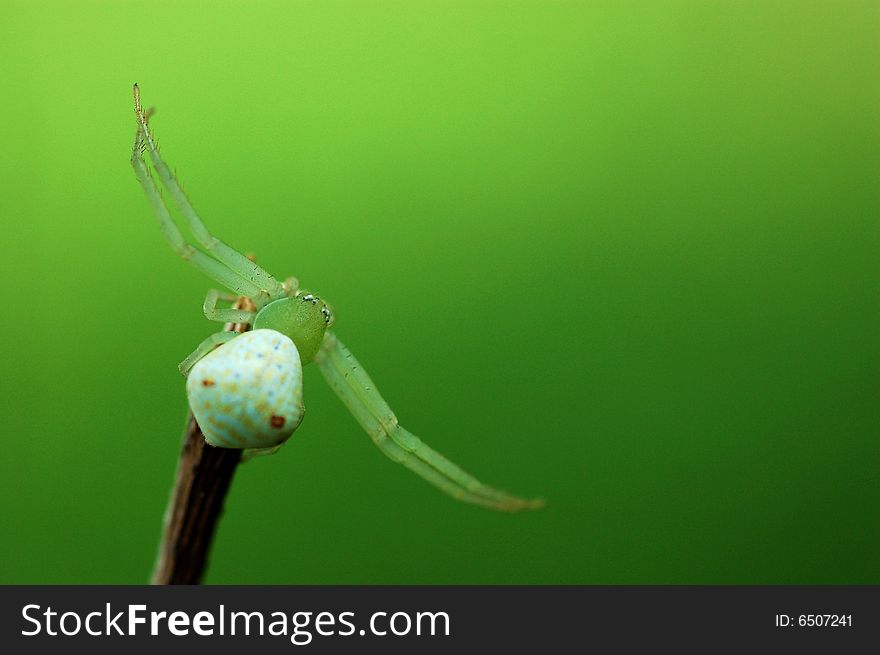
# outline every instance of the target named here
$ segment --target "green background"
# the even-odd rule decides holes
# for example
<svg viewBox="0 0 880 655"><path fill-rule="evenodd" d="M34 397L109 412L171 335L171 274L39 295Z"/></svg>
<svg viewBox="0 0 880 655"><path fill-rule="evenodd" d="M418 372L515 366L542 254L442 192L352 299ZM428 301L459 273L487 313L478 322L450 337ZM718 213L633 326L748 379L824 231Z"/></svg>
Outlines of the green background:
<svg viewBox="0 0 880 655"><path fill-rule="evenodd" d="M0 583L140 583L149 576L175 467L186 404L176 364L213 329L199 311L209 281L169 251L127 161L135 131L130 84L139 81L164 153L212 230L280 276L295 275L335 305L338 334L366 366L406 427L489 483L548 501L543 511L505 516L454 502L380 455L311 366L306 370L307 419L281 454L242 466L234 481L206 581L217 583L880 583L879 375L880 210L880 6L875 2L78 2L0 2L0 147L3 307Z"/></svg>

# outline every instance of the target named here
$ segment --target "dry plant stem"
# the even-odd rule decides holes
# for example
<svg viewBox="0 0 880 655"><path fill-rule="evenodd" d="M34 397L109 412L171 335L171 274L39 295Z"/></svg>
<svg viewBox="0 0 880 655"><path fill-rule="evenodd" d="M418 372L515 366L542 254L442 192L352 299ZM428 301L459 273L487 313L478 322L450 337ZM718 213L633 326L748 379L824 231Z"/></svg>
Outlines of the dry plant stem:
<svg viewBox="0 0 880 655"><path fill-rule="evenodd" d="M206 567L208 556L218 521L222 513L224 501L241 458L242 450L213 447L207 444L196 421L189 412L175 483L165 516L163 532L151 584L159 585L180 584L199 584ZM253 305L248 298L239 298L233 307L253 311ZM226 324L225 330L243 332L251 328L248 324Z"/></svg>

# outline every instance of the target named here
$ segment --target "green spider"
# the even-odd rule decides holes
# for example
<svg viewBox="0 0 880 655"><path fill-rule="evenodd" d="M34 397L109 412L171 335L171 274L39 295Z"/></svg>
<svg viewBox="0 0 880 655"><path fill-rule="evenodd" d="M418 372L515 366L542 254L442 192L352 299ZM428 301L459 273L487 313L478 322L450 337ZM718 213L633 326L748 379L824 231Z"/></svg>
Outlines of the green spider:
<svg viewBox="0 0 880 655"><path fill-rule="evenodd" d="M208 320L251 324L253 331L242 333L223 331L209 336L179 366L186 379L189 402L207 442L214 446L245 449L246 454L273 454L286 442L303 418L302 366L314 361L335 393L383 453L456 499L498 510L514 511L541 507L542 501L522 499L485 485L404 429L361 365L329 328L334 324L332 309L315 295L300 289L294 277L282 282L210 233L195 211L175 177L161 157L148 124L149 113L142 109L138 85L133 85L137 129L131 163L158 219L163 235L175 253L233 294L209 290L202 310ZM201 250L187 242L171 216L143 154L148 153L157 177L172 199ZM236 303L230 307L218 308L219 301Z"/></svg>

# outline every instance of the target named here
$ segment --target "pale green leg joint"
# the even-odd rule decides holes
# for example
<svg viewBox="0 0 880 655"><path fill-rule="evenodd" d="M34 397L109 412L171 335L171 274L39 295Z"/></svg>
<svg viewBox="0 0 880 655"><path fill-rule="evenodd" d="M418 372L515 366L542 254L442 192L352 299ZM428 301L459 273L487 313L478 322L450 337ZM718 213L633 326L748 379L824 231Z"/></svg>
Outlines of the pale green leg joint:
<svg viewBox="0 0 880 655"><path fill-rule="evenodd" d="M231 308L217 308L217 303L221 300L233 303L238 297L230 294L223 294L217 290L211 289L206 296L203 307L204 314L207 319L213 321L237 323L252 323L256 313L245 310Z"/></svg>

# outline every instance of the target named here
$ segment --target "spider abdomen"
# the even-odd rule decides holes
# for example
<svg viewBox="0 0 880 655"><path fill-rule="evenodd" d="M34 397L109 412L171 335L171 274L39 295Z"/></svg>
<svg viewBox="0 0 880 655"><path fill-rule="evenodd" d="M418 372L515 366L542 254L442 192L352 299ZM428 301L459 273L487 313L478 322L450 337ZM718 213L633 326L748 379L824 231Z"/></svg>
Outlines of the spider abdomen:
<svg viewBox="0 0 880 655"><path fill-rule="evenodd" d="M304 412L302 388L302 367L298 351L292 340L275 330L257 329L240 335L210 353L196 363L189 373L186 385L190 406L207 442L218 447L246 449L269 448L285 442L301 422Z"/></svg>

